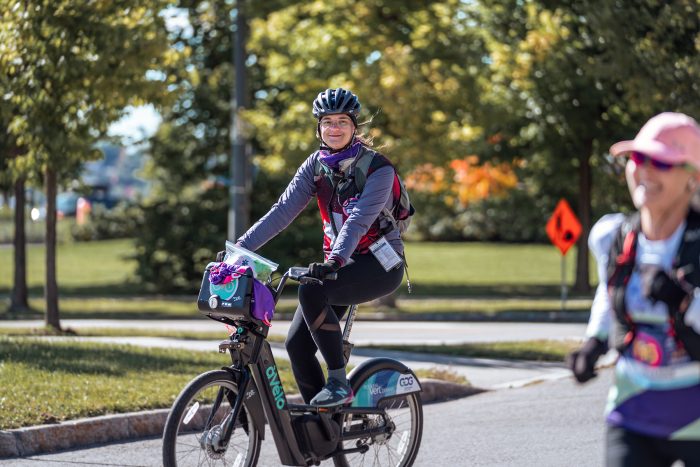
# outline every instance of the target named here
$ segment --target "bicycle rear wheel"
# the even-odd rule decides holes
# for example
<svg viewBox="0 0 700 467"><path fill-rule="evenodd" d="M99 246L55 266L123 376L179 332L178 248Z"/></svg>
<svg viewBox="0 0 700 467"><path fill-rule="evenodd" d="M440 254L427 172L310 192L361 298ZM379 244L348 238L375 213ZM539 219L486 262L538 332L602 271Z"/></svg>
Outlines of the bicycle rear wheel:
<svg viewBox="0 0 700 467"><path fill-rule="evenodd" d="M234 430L227 445L220 447L217 442L222 433L222 423L231 410L238 394L237 385L228 372L220 370L205 373L192 380L183 390L175 401L166 421L163 437L163 463L165 467L222 466L252 467L256 465L260 452L261 437L244 402L234 426Z"/></svg>
<svg viewBox="0 0 700 467"><path fill-rule="evenodd" d="M404 467L411 466L415 460L420 446L423 424L422 402L419 393L409 393L380 400L375 407L385 409L386 418L375 414L346 414L342 422L343 434L374 428L392 427L388 434L383 433L343 442L343 449L366 447L367 451L347 454L333 457L336 467L365 466L381 466ZM363 382L372 377L374 371L355 386L361 386ZM376 369L381 372L381 367Z"/></svg>

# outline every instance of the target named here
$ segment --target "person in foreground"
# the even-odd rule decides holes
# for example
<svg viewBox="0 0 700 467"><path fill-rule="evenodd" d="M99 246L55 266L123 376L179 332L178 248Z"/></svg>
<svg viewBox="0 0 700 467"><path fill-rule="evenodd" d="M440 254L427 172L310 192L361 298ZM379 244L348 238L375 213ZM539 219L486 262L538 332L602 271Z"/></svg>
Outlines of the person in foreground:
<svg viewBox="0 0 700 467"><path fill-rule="evenodd" d="M386 157L370 149L368 142L357 133L360 103L356 95L343 88L322 91L313 102L313 114L317 121L316 131L321 147L303 162L276 204L237 241L239 245L254 252L288 226L299 214L312 198L316 197L323 223L323 243L324 261L309 264L310 275L322 281L327 274L337 272L337 280L324 280L322 284L301 284L298 291L299 305L294 315L286 342L292 368L304 401L319 406L334 406L351 402L354 396L346 376L340 320L350 305L366 302L390 294L400 286L403 278L403 245L400 232L392 215L397 205L401 187L394 168ZM328 379L325 383L321 366L315 355L319 349L328 367ZM356 181L364 177L364 183Z"/></svg>
<svg viewBox="0 0 700 467"><path fill-rule="evenodd" d="M653 117L641 129L633 140L616 143L610 149L612 156L627 157L626 178L636 212L629 216L610 214L600 219L591 230L589 244L598 264L599 284L593 303L587 331L588 339L581 349L569 355L568 362L577 380L582 383L595 376L595 362L608 350L608 343L618 350L619 356L615 368L615 382L609 394L607 406L606 461L608 467L670 466L677 460L683 461L686 467L700 466L700 297L700 213L691 201L700 181L700 126L685 114L665 112Z"/></svg>

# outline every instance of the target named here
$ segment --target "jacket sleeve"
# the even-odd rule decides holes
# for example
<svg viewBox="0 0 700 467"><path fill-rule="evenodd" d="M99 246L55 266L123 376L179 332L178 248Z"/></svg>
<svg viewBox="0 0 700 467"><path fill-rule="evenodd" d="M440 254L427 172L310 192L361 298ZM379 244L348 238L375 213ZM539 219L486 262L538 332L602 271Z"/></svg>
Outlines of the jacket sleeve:
<svg viewBox="0 0 700 467"><path fill-rule="evenodd" d="M598 276L599 281L591 308L591 312L586 332L586 337L594 337L602 341L607 340L612 322L613 312L611 303L607 288L608 277L607 272L610 250L616 234L624 219L624 214L609 214L601 218L592 228L588 240L590 249L596 259Z"/></svg>
<svg viewBox="0 0 700 467"><path fill-rule="evenodd" d="M366 234L371 226L385 207L391 208L393 202L391 195L395 172L392 166L384 166L373 172L368 176L355 208L346 220L339 232L328 259L338 260L341 264L345 265L357 247L361 238Z"/></svg>
<svg viewBox="0 0 700 467"><path fill-rule="evenodd" d="M253 251L257 250L287 227L303 210L316 193L316 187L314 181L314 168L317 154L315 152L304 161L278 200L263 217L259 220L241 237L237 241L242 247Z"/></svg>

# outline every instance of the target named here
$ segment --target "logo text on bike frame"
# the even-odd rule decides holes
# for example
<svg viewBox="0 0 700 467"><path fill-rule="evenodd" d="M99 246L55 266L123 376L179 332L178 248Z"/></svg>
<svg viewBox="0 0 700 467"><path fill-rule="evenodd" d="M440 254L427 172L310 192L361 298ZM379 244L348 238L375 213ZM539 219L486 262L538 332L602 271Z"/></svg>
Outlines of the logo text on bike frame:
<svg viewBox="0 0 700 467"><path fill-rule="evenodd" d="M284 409L285 405L285 397L283 389L276 370L276 368L274 365L266 368L266 375L268 379L275 401L276 407L280 410Z"/></svg>

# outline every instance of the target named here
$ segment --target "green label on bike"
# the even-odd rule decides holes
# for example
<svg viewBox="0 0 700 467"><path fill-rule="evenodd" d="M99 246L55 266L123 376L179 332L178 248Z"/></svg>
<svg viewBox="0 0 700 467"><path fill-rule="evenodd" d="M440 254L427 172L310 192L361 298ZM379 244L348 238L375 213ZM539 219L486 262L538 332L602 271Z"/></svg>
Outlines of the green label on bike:
<svg viewBox="0 0 700 467"><path fill-rule="evenodd" d="M286 400L285 397L281 382L280 380L275 366L271 366L266 369L266 374L275 402L276 407L280 410L284 409Z"/></svg>
<svg viewBox="0 0 700 467"><path fill-rule="evenodd" d="M382 399L409 393L422 391L420 385L416 377L411 373L403 374L394 370L383 370L373 374L358 388L351 406L358 407L374 407Z"/></svg>
<svg viewBox="0 0 700 467"><path fill-rule="evenodd" d="M239 282L238 277L225 284L220 285L210 284L210 295L218 295L221 299L225 300L229 300L233 297L237 290Z"/></svg>

